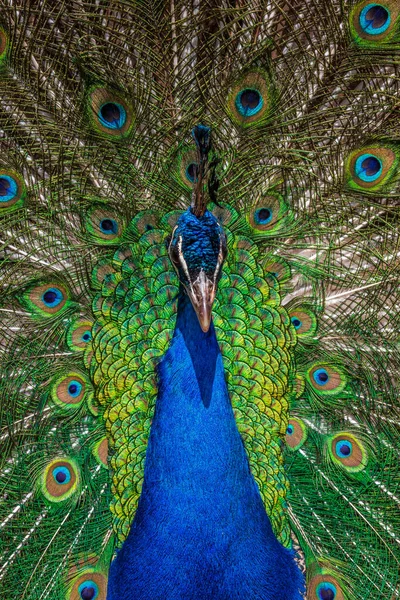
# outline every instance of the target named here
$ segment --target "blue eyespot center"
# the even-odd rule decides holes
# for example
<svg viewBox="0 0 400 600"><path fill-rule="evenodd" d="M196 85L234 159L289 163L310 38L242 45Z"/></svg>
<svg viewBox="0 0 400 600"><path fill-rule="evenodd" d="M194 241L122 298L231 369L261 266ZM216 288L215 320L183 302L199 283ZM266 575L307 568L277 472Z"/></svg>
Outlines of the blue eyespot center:
<svg viewBox="0 0 400 600"><path fill-rule="evenodd" d="M49 308L53 308L59 305L63 301L64 297L62 291L57 288L49 288L43 293L42 298L43 303Z"/></svg>
<svg viewBox="0 0 400 600"><path fill-rule="evenodd" d="M193 183L198 180L197 179L197 171L198 167L197 163L191 162L188 166L186 170L186 175L189 180Z"/></svg>
<svg viewBox="0 0 400 600"><path fill-rule="evenodd" d="M76 380L72 380L69 385L68 387L68 391L69 395L75 398L79 396L82 390L82 384Z"/></svg>
<svg viewBox="0 0 400 600"><path fill-rule="evenodd" d="M366 5L360 13L359 22L362 30L371 35L378 35L385 32L390 25L391 19L390 12L383 5L372 3Z"/></svg>
<svg viewBox="0 0 400 600"><path fill-rule="evenodd" d="M371 154L363 154L357 158L355 165L355 170L357 177L364 181L368 182L372 182L378 179L382 172L382 162L375 156Z"/></svg>
<svg viewBox="0 0 400 600"><path fill-rule="evenodd" d="M313 374L314 381L318 384L318 385L323 386L327 384L329 380L329 375L326 369L320 368L322 369L317 369Z"/></svg>
<svg viewBox="0 0 400 600"><path fill-rule="evenodd" d="M268 224L272 220L273 214L272 210L266 207L263 207L256 210L254 216L255 221L257 224L264 225Z"/></svg>
<svg viewBox="0 0 400 600"><path fill-rule="evenodd" d="M286 433L288 435L292 435L294 431L294 428L292 424L290 424L287 426Z"/></svg>
<svg viewBox="0 0 400 600"><path fill-rule="evenodd" d="M335 585L330 582L321 582L317 587L317 595L320 600L335 600L337 592L336 587Z"/></svg>
<svg viewBox="0 0 400 600"><path fill-rule="evenodd" d="M292 323L295 329L298 330L302 325L302 321L296 317L292 317L291 320Z"/></svg>
<svg viewBox="0 0 400 600"><path fill-rule="evenodd" d="M238 111L241 115L245 117L249 117L257 114L262 109L264 102L262 97L259 91L253 88L247 88L241 91L240 91L235 100L235 105Z"/></svg>
<svg viewBox="0 0 400 600"><path fill-rule="evenodd" d="M54 478L57 483L62 485L67 484L70 482L71 478L71 474L68 468L64 466L59 466L54 469L52 473Z"/></svg>
<svg viewBox="0 0 400 600"><path fill-rule="evenodd" d="M335 444L336 453L339 457L343 458L347 458L351 456L352 452L353 449L352 444L349 440L340 440Z"/></svg>
<svg viewBox="0 0 400 600"><path fill-rule="evenodd" d="M114 219L110 219L106 218L107 219L102 219L100 222L100 230L107 235L114 235L118 233L118 224Z"/></svg>
<svg viewBox="0 0 400 600"><path fill-rule="evenodd" d="M82 341L86 342L91 340L91 332L88 331L86 332L82 335Z"/></svg>
<svg viewBox="0 0 400 600"><path fill-rule="evenodd" d="M91 580L86 580L80 585L78 589L80 596L81 600L94 600L97 598L99 591L97 584Z"/></svg>
<svg viewBox="0 0 400 600"><path fill-rule="evenodd" d="M3 174L0 178L0 202L8 202L14 198L15 198L18 192L18 186L16 181L11 177Z"/></svg>
<svg viewBox="0 0 400 600"><path fill-rule="evenodd" d="M112 129L119 129L123 127L126 122L127 117L125 109L121 104L114 102L107 102L101 106L98 117L102 125L107 128Z"/></svg>

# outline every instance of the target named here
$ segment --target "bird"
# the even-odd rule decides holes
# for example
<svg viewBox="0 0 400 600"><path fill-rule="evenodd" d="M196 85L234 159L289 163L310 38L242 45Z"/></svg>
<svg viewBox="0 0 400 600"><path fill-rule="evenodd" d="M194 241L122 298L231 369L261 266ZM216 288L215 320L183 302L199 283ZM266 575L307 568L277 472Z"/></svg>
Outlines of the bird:
<svg viewBox="0 0 400 600"><path fill-rule="evenodd" d="M126 0L0 1L0 223L1 227L0 540L0 597L6 600L394 600L400 597L399 562L399 314L400 8L395 0L156 0L149 2Z"/></svg>

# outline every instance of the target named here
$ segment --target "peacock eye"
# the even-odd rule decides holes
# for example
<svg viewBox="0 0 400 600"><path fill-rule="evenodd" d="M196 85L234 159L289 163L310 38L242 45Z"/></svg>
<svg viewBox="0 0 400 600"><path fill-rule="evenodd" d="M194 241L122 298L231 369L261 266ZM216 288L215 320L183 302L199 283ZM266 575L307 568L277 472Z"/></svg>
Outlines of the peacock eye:
<svg viewBox="0 0 400 600"><path fill-rule="evenodd" d="M383 5L371 3L366 5L361 12L359 18L360 28L366 33L370 35L378 35L386 31L390 25L391 20L389 11Z"/></svg>
<svg viewBox="0 0 400 600"><path fill-rule="evenodd" d="M114 102L107 102L101 106L99 112L98 116L99 120L104 127L111 129L121 129L125 125L127 118L126 112L124 107L120 103Z"/></svg>
<svg viewBox="0 0 400 600"><path fill-rule="evenodd" d="M197 179L197 174L198 164L194 162L192 162L187 166L186 171L186 175L189 180L193 183L198 180Z"/></svg>
<svg viewBox="0 0 400 600"><path fill-rule="evenodd" d="M226 257L228 252L227 246L227 242L226 235L223 233L222 232L221 239L221 250L223 258L224 261Z"/></svg>
<svg viewBox="0 0 400 600"><path fill-rule="evenodd" d="M169 248L169 254L170 258L174 265L178 266L180 263L179 252L177 247L172 245Z"/></svg>
<svg viewBox="0 0 400 600"><path fill-rule="evenodd" d="M236 97L235 104L238 111L241 115L247 117L255 115L260 112L264 104L263 99L260 93L257 89L251 88L245 88L238 93Z"/></svg>
<svg viewBox="0 0 400 600"><path fill-rule="evenodd" d="M80 584L79 589L79 595L82 600L94 600L98 597L99 591L97 584L93 581L88 579Z"/></svg>

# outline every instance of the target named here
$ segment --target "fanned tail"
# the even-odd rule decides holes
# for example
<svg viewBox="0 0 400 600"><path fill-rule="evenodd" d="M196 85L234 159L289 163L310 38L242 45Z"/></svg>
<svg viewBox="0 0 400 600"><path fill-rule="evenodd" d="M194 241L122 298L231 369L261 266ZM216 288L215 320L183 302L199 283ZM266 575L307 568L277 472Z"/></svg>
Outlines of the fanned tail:
<svg viewBox="0 0 400 600"><path fill-rule="evenodd" d="M235 280L232 296L222 287L216 318L226 335L224 357L228 373L232 345L244 361L242 388L232 384L231 393L251 465L276 532L289 544L285 503L286 483L278 440L266 451L263 402L272 389L284 389L278 370L290 375L279 418L290 487L287 513L308 567L308 600L399 598L398 390L399 216L399 8L393 0L380 3L327 1L173 2L146 3L44 2L38 7L29 2L3 2L0 29L1 147L0 166L2 382L1 387L1 596L41 599L87 597L105 598L107 568L118 537L124 539L135 511L143 473L143 463L156 390L154 369L173 332L176 281L163 248L178 211L189 206L197 174L197 152L190 131L199 122L211 125L219 184L215 214L232 229L226 279ZM251 315L252 345L272 343L271 365L261 367L265 390L243 393L259 366L236 346L242 315ZM128 418L123 397L138 368L136 434L130 465L115 476L127 446L111 423ZM285 309L273 309L273 327L249 292L265 277L276 305L282 296ZM122 520L114 510L114 533L109 505L116 506L131 497ZM293 357L281 349L282 339L297 341ZM135 314L129 324L127 311L133 305ZM150 303L157 298L161 314ZM113 453L110 466L107 436Z"/></svg>

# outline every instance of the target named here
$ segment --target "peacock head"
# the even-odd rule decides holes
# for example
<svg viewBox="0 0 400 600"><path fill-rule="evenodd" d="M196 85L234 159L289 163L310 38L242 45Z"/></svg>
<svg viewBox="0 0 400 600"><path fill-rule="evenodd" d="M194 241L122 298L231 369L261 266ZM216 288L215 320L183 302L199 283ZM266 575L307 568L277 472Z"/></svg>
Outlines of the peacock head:
<svg viewBox="0 0 400 600"><path fill-rule="evenodd" d="M179 219L173 231L168 248L169 255L178 275L180 281L189 298L196 313L202 330L206 333L210 327L212 306L214 301L218 282L221 276L221 269L227 253L226 236L220 224L211 212L207 210L200 216L195 215L193 209L189 208Z"/></svg>

